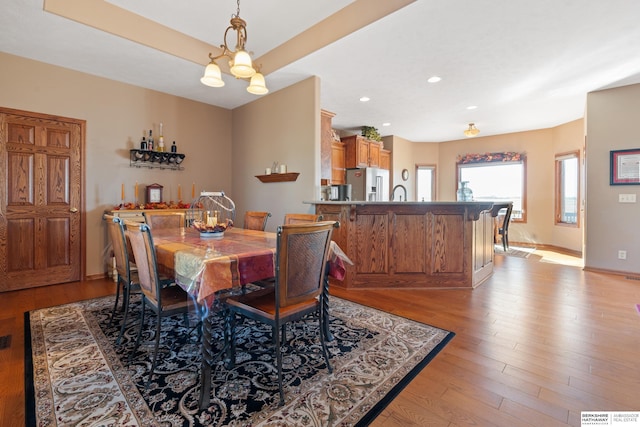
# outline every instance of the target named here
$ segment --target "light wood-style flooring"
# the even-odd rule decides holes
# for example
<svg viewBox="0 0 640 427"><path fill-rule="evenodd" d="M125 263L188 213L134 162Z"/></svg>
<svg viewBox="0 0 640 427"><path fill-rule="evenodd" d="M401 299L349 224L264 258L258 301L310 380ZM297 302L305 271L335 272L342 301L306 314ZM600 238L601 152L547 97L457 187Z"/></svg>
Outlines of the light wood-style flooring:
<svg viewBox="0 0 640 427"><path fill-rule="evenodd" d="M634 305L640 302L640 282L620 276L582 271L579 267L558 264L533 253L528 259L497 256L494 276L474 290L368 290L348 291L334 287L332 294L455 332L456 336L444 349L400 394L371 425L378 427L406 426L580 426L580 411L627 410L640 411L640 317ZM66 284L0 294L0 336L11 335L11 347L0 351L0 426L24 426L24 354L23 311L114 293L114 284L107 279L80 283Z"/></svg>

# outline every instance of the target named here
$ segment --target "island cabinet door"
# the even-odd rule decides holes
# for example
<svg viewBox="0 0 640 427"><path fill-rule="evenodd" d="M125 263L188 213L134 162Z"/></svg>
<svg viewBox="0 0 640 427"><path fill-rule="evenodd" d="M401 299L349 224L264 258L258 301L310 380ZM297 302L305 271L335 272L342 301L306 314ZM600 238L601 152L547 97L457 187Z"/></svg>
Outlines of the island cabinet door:
<svg viewBox="0 0 640 427"><path fill-rule="evenodd" d="M390 213L390 258L391 262L390 271L393 274L408 273L421 273L423 274L427 272L427 262L425 255L427 247L426 244L427 214L404 214Z"/></svg>
<svg viewBox="0 0 640 427"><path fill-rule="evenodd" d="M322 215L322 221L337 221L340 223L339 227L334 229L332 233L332 239L343 251L347 251L347 235L350 226L347 215L349 210L343 208L341 205L316 205L316 214Z"/></svg>
<svg viewBox="0 0 640 427"><path fill-rule="evenodd" d="M427 248L426 253L429 264L428 273L433 276L452 274L463 274L465 271L465 246L466 238L465 227L470 223L465 218L465 213L428 213L429 217L427 235Z"/></svg>
<svg viewBox="0 0 640 427"><path fill-rule="evenodd" d="M355 239L348 244L351 245L356 245L348 252L357 254L354 262L357 273L368 274L384 274L388 273L389 264L388 260L389 242L388 213L358 214L355 219Z"/></svg>

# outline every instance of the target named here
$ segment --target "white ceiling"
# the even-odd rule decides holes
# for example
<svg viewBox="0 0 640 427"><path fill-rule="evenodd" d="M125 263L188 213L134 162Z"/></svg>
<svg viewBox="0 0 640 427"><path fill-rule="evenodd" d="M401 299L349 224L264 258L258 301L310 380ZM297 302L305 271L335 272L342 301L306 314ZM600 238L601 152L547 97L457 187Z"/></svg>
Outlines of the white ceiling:
<svg viewBox="0 0 640 427"><path fill-rule="evenodd" d="M335 24L349 6L376 8L388 0L241 0L240 16L247 21L248 47L257 59L263 57L267 83L272 93L315 74L321 78L321 107L335 113L334 128L357 132L362 125L376 126L382 135L396 135L415 142L435 142L459 139L469 122L475 122L483 136L551 127L583 117L587 92L640 82L640 0L416 0L393 1L396 11L276 70L267 53L333 14L336 20L324 22L324 34L336 32L357 20L350 18L345 25ZM188 35L169 54L44 10L43 0L3 0L0 18L0 51L231 109L256 99L245 91L247 83L224 76L226 87L214 89L198 82L208 61L209 45L219 46L237 4L231 0L109 0L109 6L116 6ZM46 6L79 1L91 7L106 0L45 0ZM425 80L432 75L442 76L442 81L431 85ZM119 30L112 21L114 33L126 31L126 19ZM363 95L372 98L367 104L358 101Z"/></svg>

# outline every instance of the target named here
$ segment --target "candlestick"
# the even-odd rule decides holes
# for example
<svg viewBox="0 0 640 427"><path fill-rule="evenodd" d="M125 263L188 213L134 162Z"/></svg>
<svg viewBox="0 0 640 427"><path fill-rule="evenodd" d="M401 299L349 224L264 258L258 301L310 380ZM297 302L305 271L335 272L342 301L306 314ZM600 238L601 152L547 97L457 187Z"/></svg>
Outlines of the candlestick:
<svg viewBox="0 0 640 427"><path fill-rule="evenodd" d="M134 189L135 197L135 202L137 202L138 198L138 184L136 181L135 186L135 191Z"/></svg>
<svg viewBox="0 0 640 427"><path fill-rule="evenodd" d="M195 183L192 183L192 199L196 198L195 197Z"/></svg>
<svg viewBox="0 0 640 427"><path fill-rule="evenodd" d="M122 183L121 188L121 200L124 201L125 197L125 188L124 183Z"/></svg>
<svg viewBox="0 0 640 427"><path fill-rule="evenodd" d="M178 188L178 201L181 201L181 186L179 183Z"/></svg>

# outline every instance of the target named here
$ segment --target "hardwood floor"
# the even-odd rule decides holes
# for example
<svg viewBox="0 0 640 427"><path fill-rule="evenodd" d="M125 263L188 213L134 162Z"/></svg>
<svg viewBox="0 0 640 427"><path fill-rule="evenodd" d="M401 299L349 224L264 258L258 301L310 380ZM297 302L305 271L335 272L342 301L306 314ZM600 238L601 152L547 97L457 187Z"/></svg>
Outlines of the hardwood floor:
<svg viewBox="0 0 640 427"><path fill-rule="evenodd" d="M496 256L495 275L475 290L369 290L347 291L333 287L332 294L455 332L456 336L400 394L371 425L376 427L409 426L580 426L580 410L619 410L640 411L640 317L634 306L640 302L640 282L617 276L583 271L577 267L545 262L535 254L526 258ZM24 426L23 311L109 294L114 291L114 284L106 279L90 282L66 284L0 294L0 336L12 335L10 347L0 351L0 421L2 426Z"/></svg>

